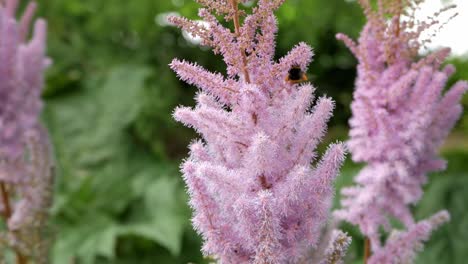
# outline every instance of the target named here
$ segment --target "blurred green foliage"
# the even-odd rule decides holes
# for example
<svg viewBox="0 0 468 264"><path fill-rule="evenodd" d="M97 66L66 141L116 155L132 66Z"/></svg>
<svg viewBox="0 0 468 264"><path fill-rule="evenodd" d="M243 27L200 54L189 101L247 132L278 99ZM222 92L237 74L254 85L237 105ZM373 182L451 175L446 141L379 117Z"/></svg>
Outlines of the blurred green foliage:
<svg viewBox="0 0 468 264"><path fill-rule="evenodd" d="M201 241L190 225L190 210L187 205L187 197L177 164L187 155L187 144L196 136L194 132L173 121L171 115L173 108L179 104L192 105L196 89L180 82L167 66L174 57L197 62L209 69L224 72L224 66L220 57L187 41L178 29L164 23L164 15L171 11L196 19L197 4L188 0L159 1L155 0L122 1L110 0L40 0L40 14L49 22L49 44L48 53L54 62L47 75L47 87L44 93L46 103L43 118L50 131L56 154L58 172L53 218L57 240L53 250L53 263L60 264L76 263L206 263L200 253ZM345 47L335 39L336 32L344 32L353 37L357 36L364 22L360 8L353 2L342 0L317 1L289 0L277 12L279 23L277 57L286 54L291 47L302 40L314 47L316 55L308 73L310 79L318 88L318 93L331 95L337 102L330 140L345 137L355 73L355 60ZM414 209L419 217L425 217L446 206L454 215L452 223L437 233L420 259L422 263L461 263L468 257L463 248L464 240L468 239L464 203L468 196L462 189L467 183L466 166L462 161L468 158L465 153L448 156L456 165L432 181L421 205ZM349 257L350 263L361 262L362 241L357 230L347 226L348 231L355 237ZM358 167L348 162L337 184L337 188L350 183ZM463 69L468 69L468 63L460 59L454 62ZM466 114L461 128L468 132L468 119ZM456 77L468 78L466 70Z"/></svg>
<svg viewBox="0 0 468 264"><path fill-rule="evenodd" d="M451 77L450 83L453 83L458 80L468 80L468 54L464 55L466 56L459 57L455 57L450 59L449 63L454 65L455 66L457 70L455 74ZM465 112L462 117L461 121L459 123L457 128L459 131L464 133L468 133L468 114ZM464 96L462 100L463 105L465 109L468 109L468 96Z"/></svg>

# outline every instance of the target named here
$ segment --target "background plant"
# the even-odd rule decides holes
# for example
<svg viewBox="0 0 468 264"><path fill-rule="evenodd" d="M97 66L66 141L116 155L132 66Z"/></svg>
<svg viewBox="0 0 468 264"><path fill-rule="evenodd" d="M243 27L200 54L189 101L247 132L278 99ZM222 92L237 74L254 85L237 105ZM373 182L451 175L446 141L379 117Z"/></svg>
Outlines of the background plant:
<svg viewBox="0 0 468 264"><path fill-rule="evenodd" d="M39 117L42 107L41 93L44 85L44 71L50 63L49 59L45 57L46 39L46 22L42 19L34 20L36 6L34 2L29 3L21 16L17 20L18 1L12 0L0 1L0 139L0 211L2 215L0 233L0 255L1 259L7 259L10 254L14 256L11 261L20 264L25 264L31 261L35 263L48 263L48 253L51 243L48 221L53 191L53 166L49 142L47 133L39 123ZM33 22L33 28L31 38L29 35L30 27Z"/></svg>
<svg viewBox="0 0 468 264"><path fill-rule="evenodd" d="M438 150L462 113L460 102L461 98L468 88L468 83L459 81L443 92L446 82L455 70L452 65L439 69L451 50L443 48L418 59L418 53L425 41L420 39L423 33L442 23L439 19L439 15L449 11L455 6L449 6L435 14L426 21L418 21L414 15L421 2L417 1L378 1L378 7L374 9L369 1L363 0L360 3L368 20L357 42L342 34L337 35L348 47L358 59L356 86L351 107L353 114L350 120L350 138L348 142L353 161L366 163L355 179L356 185L342 189L343 198L341 202L343 208L334 212L337 217L356 225L366 237L365 250L365 262L374 263L405 263L414 259L417 252L422 250L422 244L438 226L449 220L449 212L440 211L427 219L416 222L409 207L419 201L423 194L422 187L427 181L427 173L446 169L446 162L438 156ZM396 230L390 223L390 217L404 225L404 230ZM382 243L382 229L391 235Z"/></svg>

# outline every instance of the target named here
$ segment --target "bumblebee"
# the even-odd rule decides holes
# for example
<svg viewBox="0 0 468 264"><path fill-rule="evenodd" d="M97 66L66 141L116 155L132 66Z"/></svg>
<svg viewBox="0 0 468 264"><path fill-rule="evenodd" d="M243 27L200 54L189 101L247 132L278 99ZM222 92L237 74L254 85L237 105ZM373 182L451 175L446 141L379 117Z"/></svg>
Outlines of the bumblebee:
<svg viewBox="0 0 468 264"><path fill-rule="evenodd" d="M288 74L287 78L286 76L286 81L292 84L294 84L302 82L309 80L308 79L306 75L302 70L299 65L294 65L289 69Z"/></svg>

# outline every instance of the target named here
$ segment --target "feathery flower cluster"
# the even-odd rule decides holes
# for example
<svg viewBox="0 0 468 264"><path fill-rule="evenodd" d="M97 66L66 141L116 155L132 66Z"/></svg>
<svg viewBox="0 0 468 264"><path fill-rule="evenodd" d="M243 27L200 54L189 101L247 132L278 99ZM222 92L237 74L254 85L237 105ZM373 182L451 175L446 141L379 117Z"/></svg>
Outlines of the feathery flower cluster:
<svg viewBox="0 0 468 264"><path fill-rule="evenodd" d="M343 232L338 230L334 230L332 234L332 239L330 240L330 244L327 250L326 251L326 257L319 263L322 264L341 264L343 263L343 259L346 253L351 242L351 238L347 236L347 234Z"/></svg>
<svg viewBox="0 0 468 264"><path fill-rule="evenodd" d="M415 259L415 254L418 250L422 250L423 246L422 242L427 240L434 229L449 220L449 214L445 211L441 211L432 216L428 220L423 220L413 225L405 232L393 230L385 245L385 250L380 250L375 253L370 260L369 263L380 263L384 264L389 263L410 263Z"/></svg>
<svg viewBox="0 0 468 264"><path fill-rule="evenodd" d="M170 66L181 79L200 88L196 108L180 107L175 110L175 119L197 130L204 139L190 144L190 157L182 164L182 170L190 195L190 203L194 210L193 224L204 240L203 252L207 255L212 255L222 263L303 263L305 257L318 243L320 231L328 216L333 194L333 181L337 175L345 154L344 146L340 143L331 145L318 163L315 148L324 135L334 104L331 99L324 97L318 99L314 107L310 109L314 88L309 84L296 84L285 79L291 67L297 67L304 71L311 60L313 50L304 43L299 44L278 62L274 62L275 42L277 23L273 12L282 4L283 0L260 0L250 14L238 9L238 0L219 0L211 1L197 0L206 7L199 10L199 14L208 24L201 24L179 17L172 17L170 21L193 35L202 38L202 44L212 47L215 53L222 54L227 65L227 76L210 72L197 65L175 59ZM216 20L213 12L234 22L234 31L224 27Z"/></svg>
<svg viewBox="0 0 468 264"><path fill-rule="evenodd" d="M15 17L18 4L17 0L0 1L0 188L1 192L0 209L6 224L4 232L0 234L0 246L12 248L16 252L19 263L26 263L27 259L34 259L38 263L47 263L46 259L48 239L44 233L47 220L47 210L50 206L52 183L51 158L47 134L40 126L38 121L42 104L40 96L43 85L43 73L49 62L45 56L46 24L44 20L36 20L31 41L27 40L36 5L31 2L27 7L21 19L18 23Z"/></svg>
<svg viewBox="0 0 468 264"><path fill-rule="evenodd" d="M16 21L15 17L18 1L12 0L7 0L3 6L0 5L0 62L0 77L1 81L0 86L0 155L13 160L21 157L23 153L23 147L26 139L31 131L34 131L38 123L38 118L42 105L40 98L40 94L43 86L43 72L47 66L48 62L44 55L46 36L46 25L45 21L41 20L36 21L34 28L34 35L30 42L26 41L36 6L33 2L28 6L19 22Z"/></svg>
<svg viewBox="0 0 468 264"><path fill-rule="evenodd" d="M348 145L354 161L367 163L356 177L357 186L343 189L342 210L336 211L336 216L359 226L363 234L370 239L374 256L369 259L369 263L401 263L380 257L391 251L398 252L405 251L408 243L414 244L427 238L429 231L438 226L432 221L423 221L416 224L409 207L420 199L423 193L422 186L427 180L427 173L445 169L445 161L438 156L437 151L461 114L462 110L460 99L468 87L467 82L459 82L443 92L448 78L454 71L454 67L450 65L440 70L443 61L449 54L449 49L443 49L418 59L417 52L429 40L419 41L421 33L441 24L437 19L440 14L454 8L450 6L442 10L427 21L417 22L413 14L422 0L404 0L378 1L378 10L373 10L369 0L359 0L368 20L357 43L341 33L337 37L344 41L359 61L354 99L351 106L353 116L350 121L351 130ZM381 245L379 230L380 226L390 232L389 216L401 221L408 228L407 232L387 241L386 245ZM436 215L445 215L442 219L449 219L444 211ZM406 243L394 242L404 239Z"/></svg>

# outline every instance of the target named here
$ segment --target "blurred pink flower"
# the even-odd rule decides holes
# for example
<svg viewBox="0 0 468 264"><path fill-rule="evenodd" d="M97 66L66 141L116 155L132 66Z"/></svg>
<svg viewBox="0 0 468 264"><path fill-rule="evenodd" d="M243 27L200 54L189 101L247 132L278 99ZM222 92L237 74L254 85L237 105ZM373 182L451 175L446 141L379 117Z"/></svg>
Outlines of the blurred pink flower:
<svg viewBox="0 0 468 264"><path fill-rule="evenodd" d="M18 1L14 0L7 0L0 3L0 184L2 196L0 209L5 219L6 225L4 232L0 233L0 246L8 246L14 250L18 257L18 263L23 263L33 256L36 263L47 263L49 237L46 232L48 213L52 197L52 169L50 149L47 133L41 127L39 123L39 117L42 106L41 94L44 80L44 71L50 61L45 57L46 35L46 22L40 19L35 22L32 39L28 41L28 35L36 6L33 2L27 6L22 17L18 22L15 17Z"/></svg>
<svg viewBox="0 0 468 264"><path fill-rule="evenodd" d="M419 201L423 193L422 186L427 180L427 173L445 169L446 163L438 154L438 150L462 112L460 101L468 86L466 82L458 82L444 92L447 81L454 71L454 67L449 65L442 69L441 65L449 53L449 49L442 49L419 59L418 52L425 42L420 40L421 33L438 24L437 15L429 20L418 23L412 15L411 10L415 9L420 1L409 1L404 13L401 1L379 2L379 11L373 10L368 0L360 1L368 20L357 44L345 35L338 34L338 39L342 39L358 59L358 73L351 110L349 149L355 162L364 162L365 166L355 178L356 186L343 189L342 209L335 212L336 216L359 226L362 233L370 239L373 251L379 256L385 255L381 250L392 251L392 242L388 241L386 246L381 245L380 227L391 232L389 217L394 217L403 223L408 229L407 233L399 236L422 240L426 240L429 234L421 235L417 231L420 225L428 232L433 229L425 224L416 224L409 207ZM451 5L440 12L451 10ZM380 262L373 263L401 263L399 262ZM387 19L387 14L391 14L391 19Z"/></svg>
<svg viewBox="0 0 468 264"><path fill-rule="evenodd" d="M33 2L27 7L20 21L16 21L15 14L18 2L13 0L7 0L4 6L0 6L0 112L0 158L13 160L20 157L27 137L31 135L37 127L39 114L42 107L42 102L40 98L43 86L43 73L49 62L45 55L46 27L45 21L40 19L35 22L33 38L27 42L27 36L36 6Z"/></svg>

